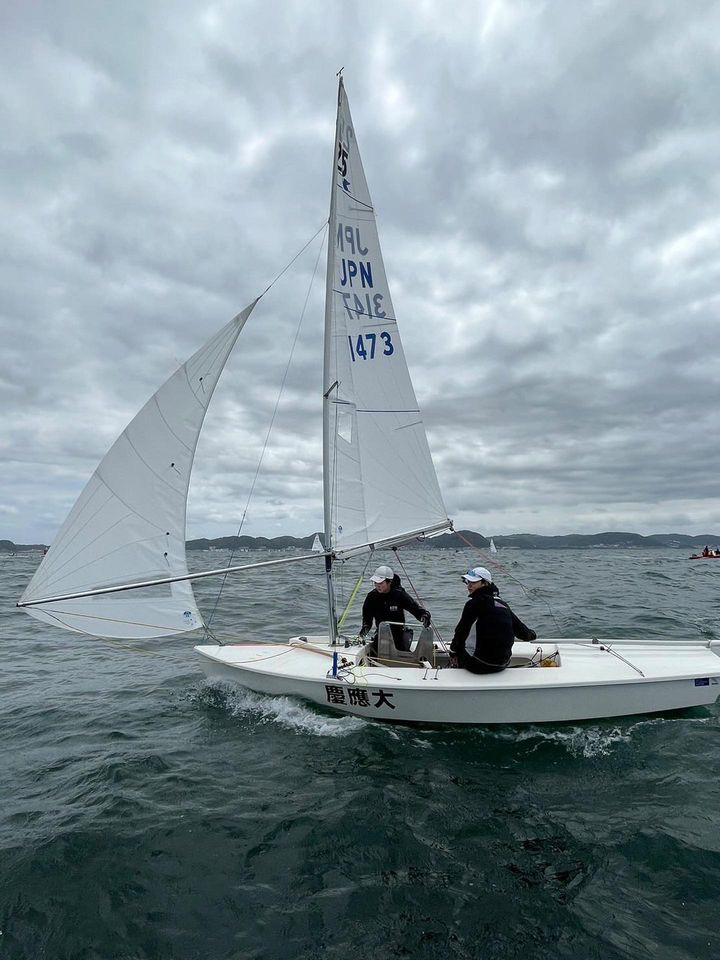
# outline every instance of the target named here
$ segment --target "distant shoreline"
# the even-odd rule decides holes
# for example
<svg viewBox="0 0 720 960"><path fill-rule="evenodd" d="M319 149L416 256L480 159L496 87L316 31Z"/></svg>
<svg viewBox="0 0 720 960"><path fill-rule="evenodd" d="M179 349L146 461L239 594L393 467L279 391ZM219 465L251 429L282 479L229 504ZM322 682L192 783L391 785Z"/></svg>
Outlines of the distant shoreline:
<svg viewBox="0 0 720 960"><path fill-rule="evenodd" d="M505 549L518 550L551 549L656 548L701 549L706 544L712 547L720 544L720 534L709 534L693 536L682 534L654 534L645 536L628 532L605 532L597 534L550 536L532 534L492 535L496 546L501 551ZM283 549L311 549L316 533L303 537L282 536L270 538L265 537L233 536L211 539L203 538L186 541L186 550L191 551L243 551ZM406 546L421 546L434 549L467 548L466 540L479 549L489 550L490 538L473 531L464 530L421 541L412 542ZM46 544L18 544L8 540L0 540L0 553L10 553L42 551L48 548Z"/></svg>

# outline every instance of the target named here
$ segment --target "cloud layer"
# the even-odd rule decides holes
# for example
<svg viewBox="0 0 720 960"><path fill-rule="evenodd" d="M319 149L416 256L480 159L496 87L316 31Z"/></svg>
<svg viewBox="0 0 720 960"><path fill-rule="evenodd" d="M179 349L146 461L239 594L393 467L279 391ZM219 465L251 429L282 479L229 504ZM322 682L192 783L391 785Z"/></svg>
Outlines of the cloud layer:
<svg viewBox="0 0 720 960"><path fill-rule="evenodd" d="M493 1L452 5L368 3L351 12L341 5L295 3L15 4L2 13L0 109L1 299L0 535L20 541L50 540L102 454L132 415L180 361L269 284L327 217L337 68L341 65L376 209L393 298L450 517L481 532L708 531L720 528L719 240L720 136L718 125L720 12L712 2L672 7L660 2L563 4ZM270 292L250 319L213 402L198 452L190 500L189 535L234 534L247 500L320 248L318 238ZM306 533L321 526L321 399L323 254L244 529L248 534Z"/></svg>

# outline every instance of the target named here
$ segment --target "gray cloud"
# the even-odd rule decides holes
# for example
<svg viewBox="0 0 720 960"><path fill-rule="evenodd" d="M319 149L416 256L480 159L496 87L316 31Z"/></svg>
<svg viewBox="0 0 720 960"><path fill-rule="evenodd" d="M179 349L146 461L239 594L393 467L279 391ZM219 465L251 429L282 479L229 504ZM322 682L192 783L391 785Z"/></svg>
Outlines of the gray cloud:
<svg viewBox="0 0 720 960"><path fill-rule="evenodd" d="M49 541L104 450L162 380L212 332L267 286L327 216L336 70L342 65L371 190L376 203L390 286L449 512L460 524L492 533L593 531L604 528L706 532L720 524L715 484L720 468L718 291L720 262L717 6L702 1L687 9L663 4L498 2L456 4L452 17L430 4L366 4L357 11L295 3L200 4L187 1L172 6L29 3L8 7L2 15L0 284L1 537ZM188 514L191 536L233 533L244 509L317 256L318 239L262 301L245 330L214 400L198 450ZM245 530L253 534L306 533L322 525L320 389L324 260L322 256Z"/></svg>

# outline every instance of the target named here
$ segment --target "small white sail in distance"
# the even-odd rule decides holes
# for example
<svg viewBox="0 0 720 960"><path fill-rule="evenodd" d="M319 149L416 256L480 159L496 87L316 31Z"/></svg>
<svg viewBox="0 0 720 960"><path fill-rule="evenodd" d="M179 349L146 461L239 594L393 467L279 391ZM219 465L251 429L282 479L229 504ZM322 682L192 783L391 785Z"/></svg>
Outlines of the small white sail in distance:
<svg viewBox="0 0 720 960"><path fill-rule="evenodd" d="M323 546L319 536L316 532L311 548L312 552L323 552Z"/></svg>
<svg viewBox="0 0 720 960"><path fill-rule="evenodd" d="M220 330L186 362L154 394L110 448L76 502L23 595L19 605L39 599L155 579L187 575L185 547L186 502L193 459L206 411L222 370L245 323L256 304L256 299ZM153 638L194 630L204 625L189 582L179 582L138 590L58 601L25 608L28 613L43 621L88 634L116 638Z"/></svg>
<svg viewBox="0 0 720 960"><path fill-rule="evenodd" d="M450 528L398 329L382 257L374 211L364 172L342 78L339 85L336 143L333 171L326 296L326 333L325 380L327 445L325 458L326 546L339 556L371 544L399 542L406 535L438 533Z"/></svg>
<svg viewBox="0 0 720 960"><path fill-rule="evenodd" d="M498 551L493 538L490 538L489 548L491 554L496 554Z"/></svg>

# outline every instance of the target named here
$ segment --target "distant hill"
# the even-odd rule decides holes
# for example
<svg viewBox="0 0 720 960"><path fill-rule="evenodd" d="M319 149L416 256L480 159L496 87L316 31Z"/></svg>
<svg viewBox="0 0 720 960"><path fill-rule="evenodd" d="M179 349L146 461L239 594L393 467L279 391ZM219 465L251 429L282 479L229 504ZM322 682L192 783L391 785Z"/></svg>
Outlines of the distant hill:
<svg viewBox="0 0 720 960"><path fill-rule="evenodd" d="M643 536L628 532L605 532L587 535L575 534L560 536L544 536L526 533L506 535L494 535L494 541L499 550L508 549L532 550L537 549L659 548L681 548L687 550L697 550L707 544L713 547L720 543L720 534L707 534L695 536L674 533ZM281 536L272 538L244 536L231 536L212 539L203 538L186 541L187 551L218 550L250 551L257 550L310 549L315 537L314 533L304 537ZM420 542L410 544L434 549L467 548L467 540L475 547L485 550L489 549L489 538L474 531L464 530L457 533L446 534ZM9 553L41 551L46 547L42 544L17 544L9 540L0 540L0 553Z"/></svg>
<svg viewBox="0 0 720 960"><path fill-rule="evenodd" d="M12 541L8 540L0 540L0 553L14 553L21 552L42 551L46 549L46 545L40 544L16 544Z"/></svg>
<svg viewBox="0 0 720 960"><path fill-rule="evenodd" d="M300 538L289 536L281 536L272 538L244 536L237 537L233 536L219 538L210 540L205 538L186 541L186 550L203 550L214 549L237 550L305 548L310 549L316 534L312 534L306 537Z"/></svg>
<svg viewBox="0 0 720 960"><path fill-rule="evenodd" d="M575 534L556 536L547 536L525 533L493 536L494 541L498 549L577 549L600 548L673 548L694 549L708 544L713 546L720 543L720 536L716 534L707 534L694 536L674 533L664 534L654 534L646 536L628 532L605 532L586 535ZM458 534L445 534L429 541L427 544L438 547L459 547L465 544ZM489 540L481 535L470 531L459 531L465 538L478 547L489 548Z"/></svg>
<svg viewBox="0 0 720 960"><path fill-rule="evenodd" d="M708 544L713 546L720 543L720 534L709 534L694 536L679 534L656 534L645 536L628 532L607 532L587 535L544 536L526 533L494 536L494 541L498 549L576 549L599 548L670 548L696 549ZM270 538L246 536L191 540L187 542L187 550L222 549L239 550L299 548L309 550L315 537L314 533L306 537L298 538L289 536ZM443 534L416 544L435 549L467 547L466 540L480 549L489 549L489 538L475 531L463 530L458 533Z"/></svg>

